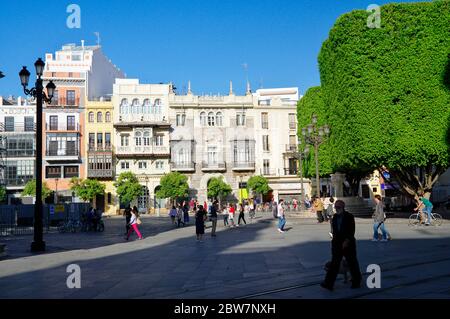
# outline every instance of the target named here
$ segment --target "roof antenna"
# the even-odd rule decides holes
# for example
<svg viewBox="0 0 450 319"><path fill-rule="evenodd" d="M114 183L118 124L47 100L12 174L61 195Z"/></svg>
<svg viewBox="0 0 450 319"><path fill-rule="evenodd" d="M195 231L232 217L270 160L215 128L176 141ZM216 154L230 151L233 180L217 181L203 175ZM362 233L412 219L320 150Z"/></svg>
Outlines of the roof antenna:
<svg viewBox="0 0 450 319"><path fill-rule="evenodd" d="M94 32L94 33L97 37L97 46L100 46L100 33L98 32Z"/></svg>

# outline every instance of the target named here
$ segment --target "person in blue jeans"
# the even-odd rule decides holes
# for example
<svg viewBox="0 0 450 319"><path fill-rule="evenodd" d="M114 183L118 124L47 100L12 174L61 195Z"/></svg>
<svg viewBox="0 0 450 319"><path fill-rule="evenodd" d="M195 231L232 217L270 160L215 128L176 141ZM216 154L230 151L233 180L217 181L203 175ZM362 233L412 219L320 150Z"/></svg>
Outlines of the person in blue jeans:
<svg viewBox="0 0 450 319"><path fill-rule="evenodd" d="M423 195L422 193L420 197L416 195L415 198L418 203L417 207L413 210L417 211L421 209L423 209L423 211L427 213L428 217L427 221L426 221L425 225L430 225L432 217L432 213L433 205L427 198L423 197Z"/></svg>
<svg viewBox="0 0 450 319"><path fill-rule="evenodd" d="M382 240L380 241L384 242L388 241L388 236L390 237L388 232L385 227L385 222L386 216L383 209L383 204L381 196L377 194L377 195L374 196L374 200L376 205L374 214L373 215L374 221L373 230L374 232L372 241L378 241L378 229L381 229L382 235Z"/></svg>
<svg viewBox="0 0 450 319"><path fill-rule="evenodd" d="M286 223L284 205L284 200L282 199L280 199L277 210L278 211L277 216L279 220L278 225L278 230L280 233L284 233L284 227Z"/></svg>

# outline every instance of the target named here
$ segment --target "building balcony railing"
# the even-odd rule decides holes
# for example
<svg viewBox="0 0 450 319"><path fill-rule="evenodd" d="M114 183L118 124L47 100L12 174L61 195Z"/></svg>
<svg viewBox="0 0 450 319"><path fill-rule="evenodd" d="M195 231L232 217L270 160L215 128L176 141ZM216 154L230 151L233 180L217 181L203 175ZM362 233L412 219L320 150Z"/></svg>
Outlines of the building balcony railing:
<svg viewBox="0 0 450 319"><path fill-rule="evenodd" d="M8 158L15 157L32 157L36 156L36 151L34 150L28 149L30 150L12 150L8 149L7 152L7 156Z"/></svg>
<svg viewBox="0 0 450 319"><path fill-rule="evenodd" d="M232 169L236 171L251 170L255 170L255 162L247 161L242 162L240 161L236 161L234 162L233 163L233 167Z"/></svg>
<svg viewBox="0 0 450 319"><path fill-rule="evenodd" d="M113 169L92 169L88 168L87 173L87 177L90 178L112 178L114 175Z"/></svg>
<svg viewBox="0 0 450 319"><path fill-rule="evenodd" d="M36 123L34 123L28 124L15 122L13 125L5 125L5 123L0 123L0 132L15 132L13 133L21 132L19 133L26 132L35 133L36 131Z"/></svg>
<svg viewBox="0 0 450 319"><path fill-rule="evenodd" d="M60 124L56 123L54 124L47 122L45 125L45 130L48 131L64 131L75 132L79 132L81 131L81 127L79 123L73 124L75 125L70 125L59 123Z"/></svg>
<svg viewBox="0 0 450 319"><path fill-rule="evenodd" d="M289 152L296 152L298 148L297 149L297 144L287 144L286 147L286 151Z"/></svg>
<svg viewBox="0 0 450 319"><path fill-rule="evenodd" d="M34 177L32 176L22 176L24 177L6 178L5 183L6 181L6 187L24 187L31 179L32 181Z"/></svg>
<svg viewBox="0 0 450 319"><path fill-rule="evenodd" d="M296 169L282 168L284 169L276 169L264 168L260 170L260 175L262 175L267 177L271 177L290 176L298 176L298 170Z"/></svg>
<svg viewBox="0 0 450 319"><path fill-rule="evenodd" d="M176 171L195 171L195 164L194 162L184 163L171 162L170 164L171 170Z"/></svg>
<svg viewBox="0 0 450 319"><path fill-rule="evenodd" d="M88 146L88 152L112 152L112 145L97 146L98 147L94 146L96 145L90 144Z"/></svg>
<svg viewBox="0 0 450 319"><path fill-rule="evenodd" d="M45 153L45 155L47 158L47 160L53 160L51 159L59 160L57 159L63 160L74 159L78 159L80 155L80 154L79 150L75 149L56 149L58 150L52 149L47 149Z"/></svg>
<svg viewBox="0 0 450 319"><path fill-rule="evenodd" d="M79 107L80 103L80 98L68 99L64 97L59 97L61 98L53 99L52 100L50 104L47 104L47 107L60 107L75 108Z"/></svg>
<svg viewBox="0 0 450 319"><path fill-rule="evenodd" d="M203 161L202 164L202 170L205 171L226 171L226 163L224 162L213 162Z"/></svg>
<svg viewBox="0 0 450 319"><path fill-rule="evenodd" d="M126 155L149 156L161 155L166 156L170 156L170 151L168 146L159 146L153 145L155 146L117 146L116 149L116 154L117 156Z"/></svg>
<svg viewBox="0 0 450 319"><path fill-rule="evenodd" d="M293 175L297 175L298 173L298 169L296 168L284 168L284 175L288 176Z"/></svg>

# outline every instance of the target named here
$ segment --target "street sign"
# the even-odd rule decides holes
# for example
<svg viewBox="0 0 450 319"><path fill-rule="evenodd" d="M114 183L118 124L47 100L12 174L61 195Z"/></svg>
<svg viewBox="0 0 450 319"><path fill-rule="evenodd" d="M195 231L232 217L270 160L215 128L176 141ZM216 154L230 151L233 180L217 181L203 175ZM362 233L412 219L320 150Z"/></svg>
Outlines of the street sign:
<svg viewBox="0 0 450 319"><path fill-rule="evenodd" d="M55 208L55 212L58 213L64 213L65 209L64 205L56 205Z"/></svg>
<svg viewBox="0 0 450 319"><path fill-rule="evenodd" d="M247 187L247 182L240 182L239 184L239 188L242 189L246 189Z"/></svg>
<svg viewBox="0 0 450 319"><path fill-rule="evenodd" d="M390 173L386 171L385 172L384 170L383 175L385 179L390 179Z"/></svg>
<svg viewBox="0 0 450 319"><path fill-rule="evenodd" d="M49 208L50 214L53 215L54 215L55 211L55 209L54 205L50 205Z"/></svg>

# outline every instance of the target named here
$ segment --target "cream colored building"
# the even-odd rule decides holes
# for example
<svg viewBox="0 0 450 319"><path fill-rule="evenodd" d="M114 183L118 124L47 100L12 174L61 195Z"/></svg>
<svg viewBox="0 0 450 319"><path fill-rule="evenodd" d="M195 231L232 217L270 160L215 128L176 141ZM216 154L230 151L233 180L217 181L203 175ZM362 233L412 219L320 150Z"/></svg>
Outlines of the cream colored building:
<svg viewBox="0 0 450 319"><path fill-rule="evenodd" d="M141 212L149 212L153 209L165 205L165 201L155 199L155 195L162 176L170 171L169 161L170 157L170 150L169 137L170 125L168 121L169 109L168 99L170 84L140 84L138 79L117 79L113 87L113 96L112 100L114 108L113 117L115 138L115 168L116 180L122 172L130 171L136 174L145 193L130 205L137 205Z"/></svg>

